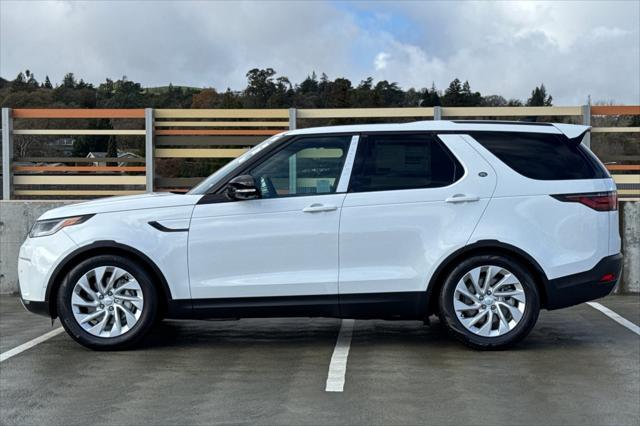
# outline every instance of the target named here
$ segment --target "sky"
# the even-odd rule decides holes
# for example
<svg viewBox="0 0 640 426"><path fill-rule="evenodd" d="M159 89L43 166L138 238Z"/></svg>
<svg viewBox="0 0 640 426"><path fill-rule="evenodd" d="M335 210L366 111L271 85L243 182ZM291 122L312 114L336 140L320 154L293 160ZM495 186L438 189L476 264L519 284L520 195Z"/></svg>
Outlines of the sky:
<svg viewBox="0 0 640 426"><path fill-rule="evenodd" d="M60 82L65 73L70 72L94 84L124 76L148 86L180 85L238 90L245 88L248 69L270 67L297 83L313 72L349 78L355 86L367 76L397 82L403 89L435 86L444 90L452 79L470 80L472 90L526 100L533 88L543 82L557 105L583 104L588 99L626 104L640 104L640 1L508 1L406 1L344 1L234 1L22 1L0 0L0 76L12 79L21 71L29 68L40 81L48 74L53 82Z"/></svg>

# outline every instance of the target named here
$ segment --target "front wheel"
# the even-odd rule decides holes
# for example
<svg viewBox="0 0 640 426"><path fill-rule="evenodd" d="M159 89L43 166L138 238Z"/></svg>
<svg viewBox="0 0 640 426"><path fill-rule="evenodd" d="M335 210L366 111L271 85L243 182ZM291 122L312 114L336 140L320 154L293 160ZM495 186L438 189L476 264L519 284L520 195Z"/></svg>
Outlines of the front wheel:
<svg viewBox="0 0 640 426"><path fill-rule="evenodd" d="M113 350L129 347L137 343L149 330L154 323L157 313L157 295L149 274L138 264L124 257L108 255L101 255L86 260L74 267L66 276L57 294L57 309L62 325L71 337L81 344L92 349Z"/></svg>
<svg viewBox="0 0 640 426"><path fill-rule="evenodd" d="M539 294L531 273L516 260L502 255L478 255L463 261L450 272L442 288L439 299L441 321L454 336L468 346L478 349L500 349L513 345L525 337L531 330L537 321L540 305Z"/></svg>

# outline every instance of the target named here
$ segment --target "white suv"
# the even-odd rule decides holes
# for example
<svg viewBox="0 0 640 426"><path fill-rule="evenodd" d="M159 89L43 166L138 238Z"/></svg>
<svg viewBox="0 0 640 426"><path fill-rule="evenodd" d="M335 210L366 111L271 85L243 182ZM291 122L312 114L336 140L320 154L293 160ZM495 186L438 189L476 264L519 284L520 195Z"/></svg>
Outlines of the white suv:
<svg viewBox="0 0 640 426"><path fill-rule="evenodd" d="M267 140L217 171L187 194L152 194L104 199L53 209L39 218L20 250L19 271L22 300L28 310L60 319L67 332L81 344L96 349L122 348L138 342L160 318L229 318L299 316L426 320L436 313L455 337L475 348L500 348L514 343L526 336L535 324L540 308L557 309L607 295L617 283L621 267L616 188L606 169L580 141L589 127L561 124L448 121L433 121L402 124L343 126L289 131Z"/></svg>

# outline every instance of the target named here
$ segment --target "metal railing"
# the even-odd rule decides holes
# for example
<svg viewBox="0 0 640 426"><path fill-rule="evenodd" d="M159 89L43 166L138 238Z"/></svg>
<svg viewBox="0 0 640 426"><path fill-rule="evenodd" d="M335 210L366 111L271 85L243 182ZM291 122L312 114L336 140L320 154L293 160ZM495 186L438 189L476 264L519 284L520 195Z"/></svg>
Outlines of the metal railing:
<svg viewBox="0 0 640 426"><path fill-rule="evenodd" d="M640 116L640 106L597 106L586 105L562 107L443 107L409 108L311 109L15 109L2 108L2 198L86 198L157 191L185 191L220 166L270 136L289 129L319 125L366 122L403 121L420 119L481 118L502 119L517 118L567 120L591 126L594 117ZM92 153L87 157L43 154L37 155L29 154L29 138L49 138L125 137L140 147L136 152ZM640 156L620 155L603 161L622 161L630 164L607 164L619 187L619 194L621 199L640 199ZM640 127L606 125L592 128L592 134L640 133ZM205 165L197 170L189 170L195 163L184 165L182 176L168 176L176 159L188 161L206 161ZM588 135L583 142L589 146L592 135Z"/></svg>

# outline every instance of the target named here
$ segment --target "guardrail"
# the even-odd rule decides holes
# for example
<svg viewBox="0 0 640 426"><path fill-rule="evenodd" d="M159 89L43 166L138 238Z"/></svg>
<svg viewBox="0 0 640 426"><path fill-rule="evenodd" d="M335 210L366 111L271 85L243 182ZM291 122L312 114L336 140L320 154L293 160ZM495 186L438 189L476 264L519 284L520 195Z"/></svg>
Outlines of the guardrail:
<svg viewBox="0 0 640 426"><path fill-rule="evenodd" d="M503 119L554 117L591 125L593 117L610 116L640 116L640 106L584 106L561 107L439 107L417 108L307 109L41 109L2 109L2 199L19 198L86 198L156 191L185 191L220 166L270 136L289 129L329 124L413 120L419 119L480 118ZM15 147L20 138L63 137L130 137L140 148L131 153L118 153L110 158L104 153L90 157L51 156L46 153L38 156L23 155L28 149L16 156ZM640 156L621 155L602 160L630 163L631 164L606 164L618 184L620 199L640 199ZM592 134L640 133L640 127L607 126L593 127ZM180 176L169 176L177 159L191 162L184 167ZM205 165L194 171L195 161L204 161ZM583 142L590 146L591 134Z"/></svg>

